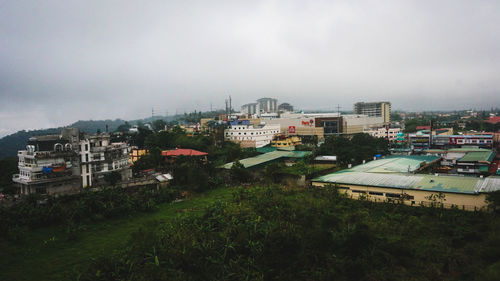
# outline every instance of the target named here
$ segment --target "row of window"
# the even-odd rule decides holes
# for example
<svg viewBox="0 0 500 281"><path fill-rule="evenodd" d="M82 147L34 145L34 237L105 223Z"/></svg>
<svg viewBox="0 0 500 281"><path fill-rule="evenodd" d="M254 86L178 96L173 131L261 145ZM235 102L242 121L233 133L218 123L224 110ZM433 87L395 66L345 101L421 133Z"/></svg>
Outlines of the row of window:
<svg viewBox="0 0 500 281"><path fill-rule="evenodd" d="M255 132L255 135L272 134L275 134L280 132L276 130L272 130L274 131L269 131L265 132L261 131ZM231 135L235 135L237 133L233 132L230 132L232 133L227 132L226 134L227 136ZM240 132L238 132L238 135L242 135L242 133ZM254 135L254 132L251 132L250 135ZM245 133L244 131L243 135L247 135L246 131Z"/></svg>
<svg viewBox="0 0 500 281"><path fill-rule="evenodd" d="M354 189L350 191L353 193L362 194L367 194L377 196L384 196L384 193L382 192L371 191L355 190ZM402 194L398 193L385 193L385 197L392 198L401 198L402 196ZM406 195L407 199L414 199L414 196L410 195ZM344 186L340 186L339 189L351 189L348 187Z"/></svg>

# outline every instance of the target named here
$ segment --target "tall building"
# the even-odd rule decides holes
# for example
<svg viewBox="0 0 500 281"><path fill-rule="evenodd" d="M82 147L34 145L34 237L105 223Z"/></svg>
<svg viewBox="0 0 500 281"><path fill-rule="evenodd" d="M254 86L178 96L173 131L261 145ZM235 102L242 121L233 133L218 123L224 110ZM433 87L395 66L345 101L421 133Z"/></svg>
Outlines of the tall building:
<svg viewBox="0 0 500 281"><path fill-rule="evenodd" d="M391 103L386 101L384 102L371 102L367 103L363 102L359 102L354 104L354 113L357 114L367 115L371 117L383 117L383 122L386 124L390 123L390 121Z"/></svg>
<svg viewBox="0 0 500 281"><path fill-rule="evenodd" d="M125 142L115 143L110 143L110 134L97 134L88 137L80 141L81 174L82 182L82 187L105 185L105 175L112 172L120 173L121 179L126 179L131 177L130 163L129 159L130 147Z"/></svg>
<svg viewBox="0 0 500 281"><path fill-rule="evenodd" d="M277 112L278 108L277 103L278 102L277 99L271 98L262 98L257 100L258 105L260 110L260 113L273 113Z"/></svg>
<svg viewBox="0 0 500 281"><path fill-rule="evenodd" d="M111 143L109 134L100 134L89 136L80 133L78 129L72 128L64 128L60 135L50 135L38 136L30 138L25 150L18 151L18 164L19 174L13 175L13 180L19 188L19 194L26 195L35 193L49 195L78 193L81 187L98 186L106 183L104 179L106 174L115 171L120 173L122 181L131 177L129 158L129 146L125 143Z"/></svg>
<svg viewBox="0 0 500 281"><path fill-rule="evenodd" d="M245 114L251 114L251 115L259 113L259 108L258 103L249 103L242 106L241 107L241 112Z"/></svg>

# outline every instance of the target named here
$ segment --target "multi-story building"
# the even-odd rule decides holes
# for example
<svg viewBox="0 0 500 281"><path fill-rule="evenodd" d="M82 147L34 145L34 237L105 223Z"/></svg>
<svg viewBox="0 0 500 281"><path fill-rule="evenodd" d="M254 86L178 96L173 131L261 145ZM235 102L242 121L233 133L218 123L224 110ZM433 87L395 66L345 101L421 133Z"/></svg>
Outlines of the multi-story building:
<svg viewBox="0 0 500 281"><path fill-rule="evenodd" d="M367 103L363 102L359 102L354 104L354 113L357 114L367 115L371 117L381 117L383 118L383 122L386 124L390 123L390 121L391 103L386 101L382 102L371 102Z"/></svg>
<svg viewBox="0 0 500 281"><path fill-rule="evenodd" d="M19 188L19 193L25 195L35 193L53 195L78 193L81 187L96 186L102 183L106 174L115 171L120 173L122 180L131 177L129 166L129 146L125 143L110 143L110 134L101 134L89 136L80 133L78 129L72 128L64 128L60 135L49 135L33 137L29 139L26 149L18 152L19 163L18 161L19 174L13 175L13 180Z"/></svg>
<svg viewBox="0 0 500 281"><path fill-rule="evenodd" d="M229 127L225 131L225 138L228 140L239 143L243 147L262 147L269 144L272 140L275 135L280 133L280 125L251 125L247 120L243 120L246 122L232 122Z"/></svg>
<svg viewBox="0 0 500 281"><path fill-rule="evenodd" d="M131 174L129 158L130 148L126 143L110 143L110 134L99 134L90 136L80 141L81 172L82 182L82 187L97 186L106 184L105 179L105 175L112 172L119 172L122 180L130 178Z"/></svg>
<svg viewBox="0 0 500 281"><path fill-rule="evenodd" d="M253 115L259 113L260 111L259 104L257 103L249 103L242 106L241 107L241 112L245 114Z"/></svg>
<svg viewBox="0 0 500 281"><path fill-rule="evenodd" d="M277 104L278 100L273 98L262 98L257 100L258 105L259 109L259 113L273 113L277 112L278 108Z"/></svg>
<svg viewBox="0 0 500 281"><path fill-rule="evenodd" d="M60 135L52 135L38 136L30 138L25 150L18 151L18 164L19 174L13 175L13 180L19 188L19 193L23 195L36 193L41 194L71 194L79 192L80 182L79 161L77 152L74 150L78 148L79 136L79 131L75 129L64 129Z"/></svg>
<svg viewBox="0 0 500 281"><path fill-rule="evenodd" d="M362 133L367 130L374 128L378 128L384 126L384 119L381 117L353 114L346 115L342 115L343 123L342 130L342 134L349 135L357 134L358 133Z"/></svg>
<svg viewBox="0 0 500 281"><path fill-rule="evenodd" d="M431 135L420 132L413 134L409 134L408 139L409 139L410 147L413 151L418 152L424 152L422 151L427 150L432 146L430 145L431 141Z"/></svg>
<svg viewBox="0 0 500 281"><path fill-rule="evenodd" d="M493 135L436 135L432 137L432 142L434 147L439 148L450 148L466 146L475 146L483 148L493 148Z"/></svg>
<svg viewBox="0 0 500 281"><path fill-rule="evenodd" d="M365 133L366 133L374 137L381 138L385 138L389 140L390 141L396 141L397 138L399 133L401 133L401 128L392 128L382 127L382 128L366 130Z"/></svg>

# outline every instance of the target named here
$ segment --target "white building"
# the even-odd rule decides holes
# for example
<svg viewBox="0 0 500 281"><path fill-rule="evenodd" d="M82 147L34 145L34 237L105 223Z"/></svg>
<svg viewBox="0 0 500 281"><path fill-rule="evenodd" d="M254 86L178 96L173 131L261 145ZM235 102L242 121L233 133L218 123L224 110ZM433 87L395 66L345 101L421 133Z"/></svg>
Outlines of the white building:
<svg viewBox="0 0 500 281"><path fill-rule="evenodd" d="M254 148L262 147L269 144L273 138L273 136L280 133L280 125L256 125L258 126L243 124L238 124L236 125L232 125L227 129L225 131L225 138L230 141L239 143L243 147L256 147Z"/></svg>
<svg viewBox="0 0 500 281"><path fill-rule="evenodd" d="M260 109L260 113L272 113L277 112L278 108L277 102L278 103L277 99L271 98L262 98L257 100L258 106L259 111Z"/></svg>
<svg viewBox="0 0 500 281"><path fill-rule="evenodd" d="M374 137L381 138L386 138L390 141L395 141L397 138L397 134L400 133L401 133L401 128L387 128L383 127L381 128L368 130L364 131L366 133Z"/></svg>
<svg viewBox="0 0 500 281"><path fill-rule="evenodd" d="M126 179L131 177L130 164L129 159L130 147L125 143L110 143L110 134L101 134L99 135L94 135L80 141L80 151L81 169L82 187L86 187L104 183L104 175L111 172L115 171L120 173L122 179Z"/></svg>
<svg viewBox="0 0 500 281"><path fill-rule="evenodd" d="M111 143L109 134L86 136L80 133L78 129L72 128L64 128L60 135L51 135L31 137L25 150L18 151L18 164L19 174L13 175L13 180L19 188L19 194L26 195L35 193L53 195L78 193L81 187L87 187L106 183L104 179L105 174L114 171L119 172L122 180L128 179L131 175L129 164L129 146L125 143Z"/></svg>

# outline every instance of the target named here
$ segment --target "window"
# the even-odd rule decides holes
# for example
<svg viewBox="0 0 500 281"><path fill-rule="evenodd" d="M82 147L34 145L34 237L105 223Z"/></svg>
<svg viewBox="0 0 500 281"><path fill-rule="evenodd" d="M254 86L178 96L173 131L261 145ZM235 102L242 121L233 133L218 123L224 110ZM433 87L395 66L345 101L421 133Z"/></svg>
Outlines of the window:
<svg viewBox="0 0 500 281"><path fill-rule="evenodd" d="M87 153L85 156L85 162L88 162L89 160L89 156Z"/></svg>
<svg viewBox="0 0 500 281"><path fill-rule="evenodd" d="M386 197L393 198L400 198L401 196L401 194L387 193L386 192Z"/></svg>
<svg viewBox="0 0 500 281"><path fill-rule="evenodd" d="M85 151L88 151L88 144L85 144Z"/></svg>
<svg viewBox="0 0 500 281"><path fill-rule="evenodd" d="M352 190L352 193L355 193L366 194L366 191L356 190Z"/></svg>
<svg viewBox="0 0 500 281"><path fill-rule="evenodd" d="M338 186L338 189L344 189L346 190L351 189L349 187L345 186Z"/></svg>
<svg viewBox="0 0 500 281"><path fill-rule="evenodd" d="M383 196L383 193L381 192L369 192L370 195Z"/></svg>

